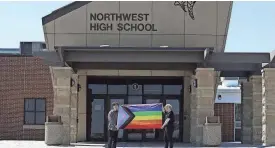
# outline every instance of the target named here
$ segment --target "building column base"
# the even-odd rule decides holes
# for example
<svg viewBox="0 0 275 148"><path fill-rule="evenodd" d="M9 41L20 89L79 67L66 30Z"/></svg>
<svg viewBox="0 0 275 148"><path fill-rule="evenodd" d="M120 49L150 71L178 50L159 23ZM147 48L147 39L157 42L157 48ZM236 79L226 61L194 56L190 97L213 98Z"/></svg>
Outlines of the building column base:
<svg viewBox="0 0 275 148"><path fill-rule="evenodd" d="M51 74L52 78L52 82L54 91L53 111L53 115L61 116L61 121L63 125L62 134L63 136L62 145L70 145L71 142L76 142L76 130L77 124L76 126L77 116L77 91L78 77L75 73L74 75L72 68L68 67L50 67Z"/></svg>
<svg viewBox="0 0 275 148"><path fill-rule="evenodd" d="M214 105L216 77L216 73L214 69L212 68L197 68L196 73L196 75L192 78L191 82L192 86L191 101L191 122L190 139L191 143L197 146L199 146L203 145L203 126L206 121L206 117L213 116L214 116Z"/></svg>
<svg viewBox="0 0 275 148"><path fill-rule="evenodd" d="M275 68L265 68L264 70L263 68L262 79L262 84L263 88L262 97L262 136L263 145L266 146L274 146L275 144L275 99L274 100L275 92Z"/></svg>

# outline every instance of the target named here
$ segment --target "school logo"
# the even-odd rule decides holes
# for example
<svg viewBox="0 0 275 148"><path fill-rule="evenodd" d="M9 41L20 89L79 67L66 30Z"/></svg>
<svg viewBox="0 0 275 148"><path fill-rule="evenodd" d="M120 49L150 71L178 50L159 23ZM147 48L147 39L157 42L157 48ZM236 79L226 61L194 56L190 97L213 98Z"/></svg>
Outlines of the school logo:
<svg viewBox="0 0 275 148"><path fill-rule="evenodd" d="M195 20L194 14L193 11L194 6L196 2L197 1L175 1L174 4L174 6L178 6L182 8L181 9L185 12L189 11L188 12L190 17L194 20Z"/></svg>

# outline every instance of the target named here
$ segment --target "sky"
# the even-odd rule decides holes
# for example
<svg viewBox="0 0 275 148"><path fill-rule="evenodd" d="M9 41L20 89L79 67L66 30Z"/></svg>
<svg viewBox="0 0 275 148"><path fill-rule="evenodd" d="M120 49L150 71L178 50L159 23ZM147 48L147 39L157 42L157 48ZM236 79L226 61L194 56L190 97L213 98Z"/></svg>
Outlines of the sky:
<svg viewBox="0 0 275 148"><path fill-rule="evenodd" d="M227 52L269 52L275 49L275 18L274 20L275 12L275 2L241 2L237 1L239 2L234 2L231 17L228 34L225 50ZM59 8L69 3L64 1L45 1L41 2L0 2L0 48L13 48L19 47L19 41L44 41L44 38L41 18L46 15Z"/></svg>

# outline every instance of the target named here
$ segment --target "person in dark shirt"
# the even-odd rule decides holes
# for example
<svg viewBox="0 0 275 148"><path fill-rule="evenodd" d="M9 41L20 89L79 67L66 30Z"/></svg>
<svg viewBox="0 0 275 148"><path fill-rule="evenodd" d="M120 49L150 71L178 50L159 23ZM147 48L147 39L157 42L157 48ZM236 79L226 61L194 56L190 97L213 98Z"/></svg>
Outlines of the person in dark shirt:
<svg viewBox="0 0 275 148"><path fill-rule="evenodd" d="M117 123L118 113L119 104L116 102L112 103L112 105L113 109L108 113L108 120L109 122L108 127L109 135L108 144L107 148L116 148L118 133Z"/></svg>
<svg viewBox="0 0 275 148"><path fill-rule="evenodd" d="M168 145L170 145L170 148L173 148L173 137L174 127L174 123L175 119L174 114L172 110L172 106L169 104L167 104L164 108L163 113L164 111L165 117L165 121L162 126L161 128L164 129L164 136L165 144L165 148L168 148Z"/></svg>

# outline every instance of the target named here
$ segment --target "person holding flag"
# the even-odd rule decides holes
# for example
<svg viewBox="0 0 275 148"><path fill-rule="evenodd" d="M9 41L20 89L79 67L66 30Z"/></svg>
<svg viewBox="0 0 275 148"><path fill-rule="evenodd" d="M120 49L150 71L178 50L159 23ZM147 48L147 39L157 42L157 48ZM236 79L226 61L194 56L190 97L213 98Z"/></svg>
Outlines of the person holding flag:
<svg viewBox="0 0 275 148"><path fill-rule="evenodd" d="M165 120L161 128L162 129L164 129L164 136L165 144L165 148L169 148L168 147L169 144L170 148L173 148L173 137L174 127L174 123L175 119L174 114L172 110L172 106L170 104L166 104L163 110L163 111L165 115Z"/></svg>
<svg viewBox="0 0 275 148"><path fill-rule="evenodd" d="M112 108L108 114L108 122L109 120L108 129L109 133L108 146L107 148L116 148L118 134L118 130L119 130L117 126L118 112L119 107L119 103L116 102L112 103L113 110Z"/></svg>

